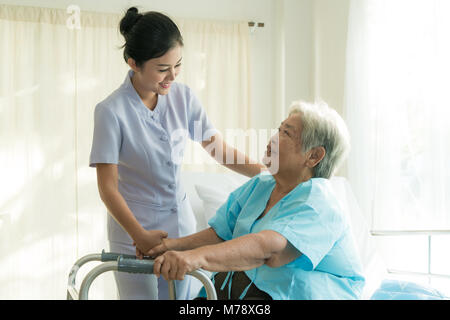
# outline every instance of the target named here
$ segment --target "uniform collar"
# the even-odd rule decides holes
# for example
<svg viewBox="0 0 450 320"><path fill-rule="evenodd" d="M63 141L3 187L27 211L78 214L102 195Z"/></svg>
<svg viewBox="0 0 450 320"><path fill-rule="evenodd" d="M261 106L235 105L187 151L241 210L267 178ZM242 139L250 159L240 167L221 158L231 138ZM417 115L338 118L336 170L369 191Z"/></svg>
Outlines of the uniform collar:
<svg viewBox="0 0 450 320"><path fill-rule="evenodd" d="M158 101L156 106L153 111L148 108L142 101L139 95L133 85L131 81L132 76L134 75L134 71L130 69L128 72L122 85L124 89L128 92L130 97L133 101L133 105L141 116L149 120L154 120L159 121L160 116L163 108L163 100L165 99L163 95L158 95Z"/></svg>

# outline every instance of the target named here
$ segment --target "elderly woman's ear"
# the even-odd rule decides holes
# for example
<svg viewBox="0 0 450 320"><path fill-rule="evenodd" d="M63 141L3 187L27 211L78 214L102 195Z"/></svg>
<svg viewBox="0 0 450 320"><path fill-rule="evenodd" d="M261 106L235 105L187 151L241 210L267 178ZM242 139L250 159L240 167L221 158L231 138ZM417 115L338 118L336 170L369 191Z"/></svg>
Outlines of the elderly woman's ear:
<svg viewBox="0 0 450 320"><path fill-rule="evenodd" d="M308 158L306 162L306 166L311 169L315 167L325 156L326 152L324 147L322 146L318 146L320 147L315 147L309 150L308 153Z"/></svg>

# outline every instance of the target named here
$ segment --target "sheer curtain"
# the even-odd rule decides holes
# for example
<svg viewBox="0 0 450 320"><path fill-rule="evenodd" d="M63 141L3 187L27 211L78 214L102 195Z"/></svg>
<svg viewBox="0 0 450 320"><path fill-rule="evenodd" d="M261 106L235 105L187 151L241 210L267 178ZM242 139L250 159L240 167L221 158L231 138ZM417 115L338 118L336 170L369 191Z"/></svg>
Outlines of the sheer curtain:
<svg viewBox="0 0 450 320"><path fill-rule="evenodd" d="M87 168L93 129L93 112L95 105L122 83L128 69L119 48L124 42L117 28L122 14L107 14L80 12L79 19L67 10L0 5L0 253L0 299L65 299L68 273L77 258L106 248L106 211L98 196L95 170ZM186 45L183 61L184 71L179 80L185 82L197 92L213 122L220 129L234 126L245 126L248 97L248 37L243 36L242 22L180 21ZM115 284L111 274L106 274L93 283L91 298L115 299ZM227 108L227 117L222 117L223 108ZM90 267L80 272L80 280Z"/></svg>
<svg viewBox="0 0 450 320"><path fill-rule="evenodd" d="M241 132L250 129L250 70L249 33L248 22L214 22L206 20L197 20L175 19L182 33L185 43L182 70L177 80L189 84L196 92L214 125L220 130L227 142L248 154L250 147L250 143L241 141L244 135L235 136ZM224 167L217 164L198 144L188 140L184 160L183 170L196 171L226 171Z"/></svg>
<svg viewBox="0 0 450 320"><path fill-rule="evenodd" d="M447 167L450 162L450 102L448 98L450 66L450 2L446 0L353 0L350 5L347 62L345 115L352 137L352 149L348 163L348 176L362 208L368 216L372 229L381 230L435 230L450 229L450 172Z"/></svg>
<svg viewBox="0 0 450 320"><path fill-rule="evenodd" d="M95 170L88 170L87 163L92 136L92 114L94 105L119 85L126 71L121 61L121 53L115 48L121 43L116 31L117 21L116 17L85 13L80 16L81 29L68 28L66 23L69 16L65 10L18 7L2 5L0 9L0 57L1 64L0 99L0 165L1 169L0 192L0 299L51 299L64 298L68 273L75 260L82 255L101 250L105 245L105 212L97 193ZM99 298L109 297L106 293L100 293Z"/></svg>

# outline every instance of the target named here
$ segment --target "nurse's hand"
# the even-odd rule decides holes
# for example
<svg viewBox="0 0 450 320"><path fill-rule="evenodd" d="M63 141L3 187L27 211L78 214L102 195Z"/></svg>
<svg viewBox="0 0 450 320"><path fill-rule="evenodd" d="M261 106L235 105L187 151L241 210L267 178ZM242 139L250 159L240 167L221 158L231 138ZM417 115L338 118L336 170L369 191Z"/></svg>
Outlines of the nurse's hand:
<svg viewBox="0 0 450 320"><path fill-rule="evenodd" d="M155 258L159 256L169 250L177 250L177 248L176 243L178 239L168 238L166 238L162 240L161 244L158 245L152 248L152 249L145 253L146 256L151 256L149 257Z"/></svg>
<svg viewBox="0 0 450 320"><path fill-rule="evenodd" d="M160 230L143 230L141 235L136 239L134 239L134 243L136 246L136 254L138 258L142 258L142 254L147 252L154 247L161 244L164 238L167 238L168 234L166 231Z"/></svg>
<svg viewBox="0 0 450 320"><path fill-rule="evenodd" d="M186 273L199 269L201 265L199 257L196 255L195 250L190 250L186 251L168 251L162 255L156 258L154 264L154 273L158 278L161 274L165 280L183 280Z"/></svg>
<svg viewBox="0 0 450 320"><path fill-rule="evenodd" d="M170 242L170 240L176 240L174 239L166 238L162 240L161 244L158 245L146 252L144 252L140 251L136 246L136 255L139 259L143 259L144 256L155 258L169 250L173 250L173 248L169 249L168 242ZM134 247L137 244L133 243Z"/></svg>

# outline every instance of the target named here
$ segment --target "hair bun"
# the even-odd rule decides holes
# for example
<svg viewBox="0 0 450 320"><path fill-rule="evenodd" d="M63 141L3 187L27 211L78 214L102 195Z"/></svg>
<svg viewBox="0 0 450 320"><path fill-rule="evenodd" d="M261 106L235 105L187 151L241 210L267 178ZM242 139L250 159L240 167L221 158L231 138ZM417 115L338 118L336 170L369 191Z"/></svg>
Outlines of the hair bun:
<svg viewBox="0 0 450 320"><path fill-rule="evenodd" d="M130 7L127 11L125 15L122 19L120 23L120 33L126 38L129 33L133 27L137 22L143 15L138 13L138 9L135 7Z"/></svg>
<svg viewBox="0 0 450 320"><path fill-rule="evenodd" d="M136 13L138 13L138 9L135 7L131 7L127 10L127 14L132 13L138 14Z"/></svg>

